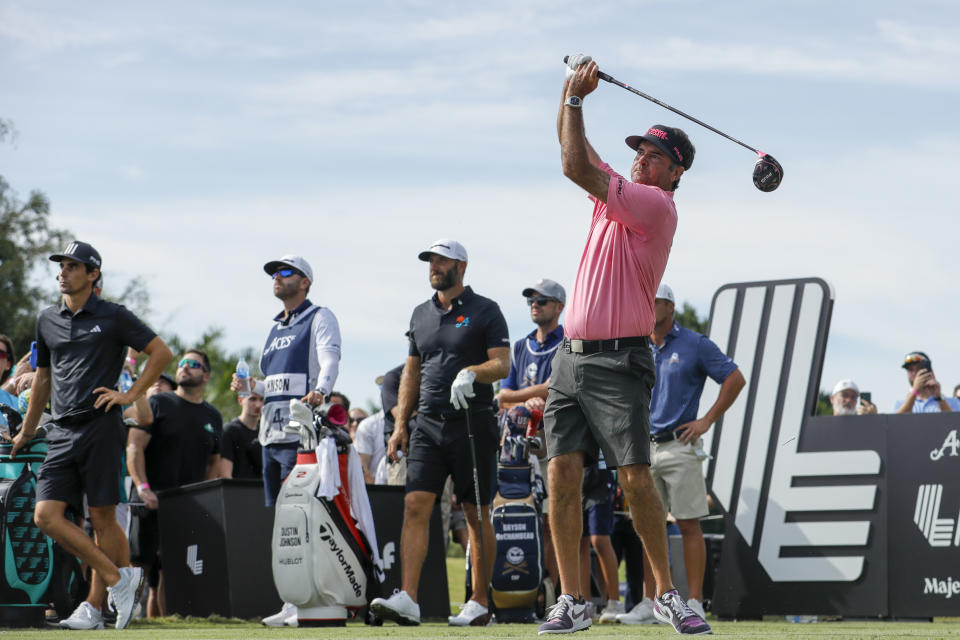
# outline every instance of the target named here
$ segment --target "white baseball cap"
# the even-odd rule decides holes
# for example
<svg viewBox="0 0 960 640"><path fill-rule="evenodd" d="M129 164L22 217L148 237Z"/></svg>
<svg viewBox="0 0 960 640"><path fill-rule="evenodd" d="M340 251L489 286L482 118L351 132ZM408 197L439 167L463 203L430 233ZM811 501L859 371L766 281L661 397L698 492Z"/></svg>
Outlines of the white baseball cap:
<svg viewBox="0 0 960 640"><path fill-rule="evenodd" d="M859 389L852 379L843 379L836 383L834 387L831 395L837 394L845 390L852 390L859 395Z"/></svg>
<svg viewBox="0 0 960 640"><path fill-rule="evenodd" d="M308 280L313 284L313 277L312 270L308 262L302 256L296 255L285 255L279 259L268 262L264 266L264 271L272 277L277 270L283 267L287 267L292 268L303 273Z"/></svg>
<svg viewBox="0 0 960 640"><path fill-rule="evenodd" d="M439 239L432 243L428 249L421 251L418 255L419 260L424 261L430 261L430 254L436 254L448 258L460 261L467 262L467 252L463 245L457 241L449 239Z"/></svg>
<svg viewBox="0 0 960 640"><path fill-rule="evenodd" d="M675 299L674 294L672 290L667 284L661 283L658 288L655 298L658 299L664 299L669 301L675 304Z"/></svg>

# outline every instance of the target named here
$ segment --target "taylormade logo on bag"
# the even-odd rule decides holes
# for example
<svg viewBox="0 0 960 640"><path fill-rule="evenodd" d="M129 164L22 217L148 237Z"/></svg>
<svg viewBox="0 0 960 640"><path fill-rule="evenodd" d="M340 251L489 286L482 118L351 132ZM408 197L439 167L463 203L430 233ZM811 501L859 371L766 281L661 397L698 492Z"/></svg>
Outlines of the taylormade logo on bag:
<svg viewBox="0 0 960 640"><path fill-rule="evenodd" d="M331 532L326 525L321 524L318 531L320 540L328 543L331 552L336 557L356 596L360 597L363 591L356 577L356 572L345 556L342 548L338 545Z"/></svg>

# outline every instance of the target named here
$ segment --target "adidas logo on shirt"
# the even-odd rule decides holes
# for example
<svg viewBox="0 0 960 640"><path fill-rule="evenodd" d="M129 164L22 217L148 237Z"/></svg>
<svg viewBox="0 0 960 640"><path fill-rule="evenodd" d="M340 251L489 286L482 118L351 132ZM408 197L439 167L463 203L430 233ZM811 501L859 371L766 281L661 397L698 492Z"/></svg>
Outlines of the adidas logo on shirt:
<svg viewBox="0 0 960 640"><path fill-rule="evenodd" d="M92 333L97 332L101 332L101 327L100 329L99 325L95 325L91 330L90 332Z"/></svg>

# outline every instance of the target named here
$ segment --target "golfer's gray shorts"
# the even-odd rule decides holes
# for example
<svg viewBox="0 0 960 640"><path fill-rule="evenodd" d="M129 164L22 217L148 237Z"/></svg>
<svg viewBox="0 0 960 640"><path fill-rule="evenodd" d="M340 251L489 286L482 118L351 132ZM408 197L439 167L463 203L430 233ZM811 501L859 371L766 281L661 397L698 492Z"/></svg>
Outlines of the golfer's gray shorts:
<svg viewBox="0 0 960 640"><path fill-rule="evenodd" d="M569 353L561 346L554 357L544 418L548 458L581 450L585 456L585 465L597 461L598 450L602 450L606 465L610 468L638 463L650 464L650 436L649 409L651 393L656 377L652 355L647 345L589 354Z"/></svg>

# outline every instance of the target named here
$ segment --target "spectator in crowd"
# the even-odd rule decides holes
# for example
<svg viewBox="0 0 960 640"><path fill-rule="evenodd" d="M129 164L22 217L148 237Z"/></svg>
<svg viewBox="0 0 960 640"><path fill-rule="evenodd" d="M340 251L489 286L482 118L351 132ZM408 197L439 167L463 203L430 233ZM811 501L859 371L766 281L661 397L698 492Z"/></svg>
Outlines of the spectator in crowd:
<svg viewBox="0 0 960 640"><path fill-rule="evenodd" d="M150 589L147 604L147 617L166 616L161 560L159 553L159 526L157 517L158 499L155 492L218 477L221 438L223 431L221 414L202 397L211 375L208 355L201 350L188 350L178 363L175 392L156 393L149 398L145 414L138 414L137 425L129 430L127 441L127 467L138 494L148 511L148 516L141 518L138 542L139 556L133 559L146 569Z"/></svg>
<svg viewBox="0 0 960 640"><path fill-rule="evenodd" d="M563 287L553 280L542 279L530 287L525 288L522 292L530 309L530 316L537 328L513 345L510 370L506 379L501 382L498 400L500 407L504 409L523 403L530 409L544 410L553 357L563 338L563 327L558 323L565 304L566 296Z"/></svg>
<svg viewBox="0 0 960 640"><path fill-rule="evenodd" d="M16 409L18 405L17 395L8 391L3 389L3 387L11 377L14 370L15 362L15 354L12 342L8 336L0 334L0 402Z"/></svg>
<svg viewBox="0 0 960 640"><path fill-rule="evenodd" d="M492 383L506 376L509 370L509 339L505 320L496 303L462 284L468 256L461 243L443 238L418 255L420 260L429 262L429 281L436 294L429 300L415 308L410 322L408 358L404 367L399 391L399 412L386 454L395 459L400 452L408 453L404 520L401 537L401 589L387 599L374 598L370 607L379 617L409 624L420 624L417 590L428 543L430 514L448 476L453 476L455 493L466 517L472 560L472 596L458 615L447 619L451 625L464 626L488 621L487 593L494 557L495 543L489 509L498 442L498 424L494 415ZM419 401L415 427L408 431L408 421L418 397ZM476 469L470 453L475 442ZM478 476L478 487L474 487L473 472ZM474 437L467 438L468 426Z"/></svg>
<svg viewBox="0 0 960 640"><path fill-rule="evenodd" d="M385 448L394 431L396 418L399 413L398 403L400 383L403 369L403 364L388 371L384 376L380 387L381 403L384 413L384 436ZM398 486L406 486L406 458L398 457L391 458L385 455L382 462L376 467L375 478L384 477L387 485ZM416 416L416 409L412 409L408 422ZM419 394L419 388L413 391Z"/></svg>
<svg viewBox="0 0 960 640"><path fill-rule="evenodd" d="M563 174L587 192L594 202L590 226L567 309L564 342L554 359L544 420L549 460L551 520L568 526L551 528L564 591L539 633L571 633L591 626L584 599L573 591L580 585L578 554L581 536L580 486L584 464L593 463L602 448L608 467L615 468L634 514L633 522L651 560L656 587L656 611L681 634L710 633L709 625L688 607L673 586L669 565L663 507L650 473L650 392L656 377L648 339L655 326L653 305L657 285L665 270L677 224L677 210L672 198L683 173L691 167L695 149L682 130L657 124L642 135L627 137L626 144L637 152L627 180L602 161L584 136L583 99L597 88L599 68L592 60L579 54L570 61L576 69L564 83L557 123Z"/></svg>
<svg viewBox="0 0 960 640"><path fill-rule="evenodd" d="M953 397L955 398L959 400L960 400L960 384L959 384L954 388Z"/></svg>
<svg viewBox="0 0 960 640"><path fill-rule="evenodd" d="M652 391L650 410L651 434L651 472L658 491L668 510L676 520L683 540L684 560L689 590L687 604L700 618L705 618L702 593L706 562L706 548L699 519L709 513L702 463L706 457L701 438L735 401L745 384L745 379L735 363L707 337L679 325L675 320L675 296L667 284L660 284L656 294L654 307L656 323L651 339L656 369L656 382ZM652 621L654 591L652 583L645 587L645 598L629 613L618 617L621 622L639 624ZM701 418L697 417L704 384L708 376L720 385L719 397Z"/></svg>
<svg viewBox="0 0 960 640"><path fill-rule="evenodd" d="M51 400L54 423L47 428L48 452L38 475L34 520L40 529L91 567L108 592L108 598L117 615L116 629L126 628L142 592L143 570L128 565L129 548L126 536L116 520L116 506L119 502L124 430L120 407L130 404L150 387L172 358L170 350L158 336L123 306L98 299L91 287L99 277L102 264L101 256L89 243L74 241L61 253L49 257L60 264L58 279L62 296L61 303L42 310L37 319L37 365L25 420L11 447L11 458L35 436L37 426L47 402ZM128 346L143 351L149 356L142 374L127 392L115 390ZM85 600L60 626L73 629L103 629L100 611L103 602ZM79 512L86 496L95 540L64 515L68 506ZM90 597L96 599L100 592L91 588Z"/></svg>
<svg viewBox="0 0 960 640"><path fill-rule="evenodd" d="M365 482L369 484L386 484L386 473L383 463L386 453L385 429L386 419L385 408L360 421L353 436L355 449L359 455L363 469ZM381 392L385 376L378 376L377 382ZM382 473L378 475L378 468Z"/></svg>
<svg viewBox="0 0 960 640"><path fill-rule="evenodd" d="M31 364L32 352L28 352L23 355L20 360L13 365L5 382L0 383L0 388L15 396L19 396L25 389L29 389L32 385L35 372Z"/></svg>
<svg viewBox="0 0 960 640"><path fill-rule="evenodd" d="M617 623L617 615L625 613L623 604L620 600L619 590L618 561L612 545L612 538L614 523L613 503L614 487L613 473L606 467L601 454L598 462L585 468L582 488L583 498L583 532L581 544L580 592L589 596L591 589L591 561L589 546L593 547L596 553L603 583L602 587L603 609L599 619L600 623Z"/></svg>
<svg viewBox="0 0 960 640"><path fill-rule="evenodd" d="M344 394L337 390L333 390L329 396L329 402L342 405L349 413L351 405L349 398Z"/></svg>
<svg viewBox="0 0 960 640"><path fill-rule="evenodd" d="M219 477L224 478L246 478L257 479L262 478L262 451L258 436L259 421L264 401L265 387L263 381L257 380L250 394L240 400L242 408L240 416L225 425L222 438Z"/></svg>
<svg viewBox="0 0 960 640"><path fill-rule="evenodd" d="M348 429L352 439L355 435L360 423L369 416L369 413L363 409L358 407L354 407L348 411Z"/></svg>
<svg viewBox="0 0 960 640"><path fill-rule="evenodd" d="M866 399L860 396L860 392L858 387L854 381L849 379L845 379L837 382L830 397L831 404L834 416L845 415L859 415L876 414L877 410L876 406Z"/></svg>
<svg viewBox="0 0 960 640"><path fill-rule="evenodd" d="M960 411L960 401L956 398L946 398L941 395L941 387L934 374L930 358L924 352L914 351L907 354L901 367L906 370L908 381L911 387L904 400L895 402L894 409L895 413L930 413Z"/></svg>
<svg viewBox="0 0 960 640"><path fill-rule="evenodd" d="M314 406L322 404L332 393L338 374L341 349L339 323L331 310L314 304L307 297L314 278L312 268L302 256L288 255L264 264L264 271L272 278L274 295L283 303L283 310L275 316L260 359L260 369L265 376L265 400L260 419L259 440L262 446L263 474L266 507L274 506L282 483L296 463L299 435L283 430L289 421L289 400L297 399ZM296 622L297 608L290 603L284 603L281 611L262 620L266 626L282 626ZM234 374L231 389L240 391L241 384Z"/></svg>
<svg viewBox="0 0 960 640"><path fill-rule="evenodd" d="M542 279L521 291L530 309L530 317L536 326L535 330L514 344L512 352L510 373L501 383L497 401L502 409L507 409L516 404L523 403L529 409L544 410L553 358L563 339L563 326L558 322L566 301L565 289L558 283L549 279ZM549 501L544 501L543 507L544 553L546 569L555 587L558 576L557 561L553 546L549 514ZM548 465L542 466L544 486L549 486Z"/></svg>

